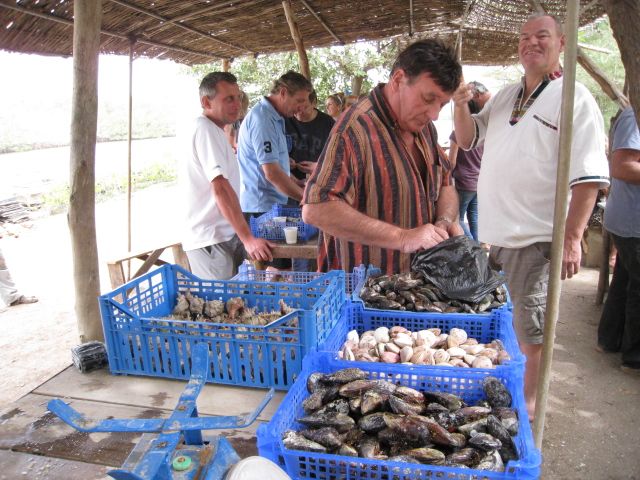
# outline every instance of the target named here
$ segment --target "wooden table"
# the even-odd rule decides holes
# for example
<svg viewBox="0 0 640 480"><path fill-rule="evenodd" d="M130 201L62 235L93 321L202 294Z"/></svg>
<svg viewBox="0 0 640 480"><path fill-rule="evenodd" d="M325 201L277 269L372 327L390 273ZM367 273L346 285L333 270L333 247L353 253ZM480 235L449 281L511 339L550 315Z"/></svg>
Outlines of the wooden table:
<svg viewBox="0 0 640 480"><path fill-rule="evenodd" d="M114 289L143 274L148 272L152 266L162 265L168 263L159 258L166 249L170 249L172 251L174 263L190 271L190 268L186 254L183 249L180 242L172 244L165 245L150 249L134 252L128 252L121 257L107 262L111 284L111 287ZM134 259L142 261L142 265L130 276L125 273L124 264Z"/></svg>
<svg viewBox="0 0 640 480"><path fill-rule="evenodd" d="M273 241L276 245L272 252L274 258L305 259L316 260L318 253L318 238L315 237L310 240L293 244L287 244L283 242ZM265 268L262 261L253 261L256 270L264 270Z"/></svg>

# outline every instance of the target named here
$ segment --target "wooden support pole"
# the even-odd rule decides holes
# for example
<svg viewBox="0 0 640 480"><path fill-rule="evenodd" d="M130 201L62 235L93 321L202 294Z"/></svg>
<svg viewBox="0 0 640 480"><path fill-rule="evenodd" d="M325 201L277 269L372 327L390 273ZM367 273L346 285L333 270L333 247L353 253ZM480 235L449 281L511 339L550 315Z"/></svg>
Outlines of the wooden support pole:
<svg viewBox="0 0 640 480"><path fill-rule="evenodd" d="M307 9L334 39L341 45L345 44L337 35L333 30L314 10L308 3L306 0L300 0L301 2Z"/></svg>
<svg viewBox="0 0 640 480"><path fill-rule="evenodd" d="M285 14L297 51L299 58L299 62L301 73L309 80L311 80L311 76L308 59L301 34L293 12L290 0L283 0L282 4Z"/></svg>
<svg viewBox="0 0 640 480"><path fill-rule="evenodd" d="M569 0L567 4L565 54L564 58L563 87L559 135L559 154L557 170L554 215L548 292L543 336L544 337L536 402L535 418L533 430L536 447L541 450L543 436L548 394L551 377L551 369L555 339L555 332L559 311L561 288L561 274L569 185L569 171L571 156L574 102L577 46L577 33L579 13L579 0Z"/></svg>
<svg viewBox="0 0 640 480"><path fill-rule="evenodd" d="M230 59L226 58L224 58L222 62L222 70L225 72L229 72L230 70L231 63Z"/></svg>
<svg viewBox="0 0 640 480"><path fill-rule="evenodd" d="M621 90L612 81L608 79L605 73L587 57L582 48L578 46L577 51L577 60L578 62L600 86L605 93L622 108L626 108L629 104L628 100Z"/></svg>
<svg viewBox="0 0 640 480"><path fill-rule="evenodd" d="M619 48L622 61L625 68L626 78L629 85L629 91L628 96L630 104L633 106L636 116L636 120L640 123L640 80L640 59L637 53L637 49L640 44L640 29L637 28L640 23L640 6L638 2L634 0L602 0L602 4L609 18L612 31Z"/></svg>
<svg viewBox="0 0 640 480"><path fill-rule="evenodd" d="M133 72L133 66L135 39L130 39L129 58L129 87L128 110L128 126L127 149L127 234L127 251L132 251L132 124ZM131 262L128 262L128 275L130 275Z"/></svg>
<svg viewBox="0 0 640 480"><path fill-rule="evenodd" d="M75 291L75 308L81 344L90 340L103 340L103 335L97 298L100 292L95 216L95 153L97 126L97 99L98 67L102 10L102 0L76 0L74 4L73 61L73 78L70 171L70 197L68 219L72 250Z"/></svg>

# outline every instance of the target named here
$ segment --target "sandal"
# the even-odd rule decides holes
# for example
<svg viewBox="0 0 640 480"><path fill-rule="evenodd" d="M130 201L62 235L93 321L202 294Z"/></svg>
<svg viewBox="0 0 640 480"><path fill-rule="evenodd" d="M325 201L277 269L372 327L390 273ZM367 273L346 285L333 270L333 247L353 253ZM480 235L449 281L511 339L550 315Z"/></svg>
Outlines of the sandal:
<svg viewBox="0 0 640 480"><path fill-rule="evenodd" d="M29 304L38 302L38 298L34 296L29 296L21 295L18 299L11 303L10 306L14 306L22 304Z"/></svg>

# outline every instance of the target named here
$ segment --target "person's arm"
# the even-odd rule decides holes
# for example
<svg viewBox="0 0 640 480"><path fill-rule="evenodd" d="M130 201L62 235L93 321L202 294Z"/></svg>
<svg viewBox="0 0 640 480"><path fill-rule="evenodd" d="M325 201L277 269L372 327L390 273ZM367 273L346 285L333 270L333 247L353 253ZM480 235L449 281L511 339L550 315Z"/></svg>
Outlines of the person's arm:
<svg viewBox="0 0 640 480"><path fill-rule="evenodd" d="M290 176L283 171L278 163L266 163L261 165L263 171L267 180L276 187L277 190L291 198L300 201L302 198L303 189L292 180Z"/></svg>
<svg viewBox="0 0 640 480"><path fill-rule="evenodd" d="M455 168L457 161L457 156L459 148L457 144L452 140L451 140L450 144L449 155L448 153L449 162L451 166L451 170L452 172Z"/></svg>
<svg viewBox="0 0 640 480"><path fill-rule="evenodd" d="M242 213L238 198L229 181L221 175L219 175L211 181L213 193L216 198L218 206L222 214L229 222L243 244L248 254L253 260L270 261L273 259L271 250L275 245L265 239L254 237Z"/></svg>
<svg viewBox="0 0 640 480"><path fill-rule="evenodd" d="M457 144L464 149L470 148L475 137L476 130L476 126L469 109L468 103L473 97L472 89L462 80L460 85L453 95L452 99L454 103L454 127Z"/></svg>
<svg viewBox="0 0 640 480"><path fill-rule="evenodd" d="M445 230L430 224L423 225L417 228L407 230L360 213L342 200L335 200L326 202L304 205L302 212L304 222L316 226L325 232L336 237L354 242L402 251L404 253L411 253L421 249L429 248L448 238L448 234Z"/></svg>
<svg viewBox="0 0 640 480"><path fill-rule="evenodd" d="M453 185L449 185L447 186L442 186L439 195L436 208L436 217L435 226L445 230L449 236L456 236L465 234L459 223L459 204L457 191Z"/></svg>
<svg viewBox="0 0 640 480"><path fill-rule="evenodd" d="M582 236L595 204L600 183L594 182L579 183L572 187L572 195L567 216L564 239L561 279L569 278L578 273L580 266L582 252L581 251L581 242Z"/></svg>
<svg viewBox="0 0 640 480"><path fill-rule="evenodd" d="M632 149L623 149L614 150L612 157L610 171L612 177L625 182L636 185L640 184L640 151Z"/></svg>

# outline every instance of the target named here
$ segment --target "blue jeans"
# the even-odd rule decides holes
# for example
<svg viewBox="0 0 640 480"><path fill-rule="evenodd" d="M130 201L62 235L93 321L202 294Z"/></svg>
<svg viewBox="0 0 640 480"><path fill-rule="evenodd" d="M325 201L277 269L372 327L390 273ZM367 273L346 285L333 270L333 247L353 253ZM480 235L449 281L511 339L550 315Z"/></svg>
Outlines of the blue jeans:
<svg viewBox="0 0 640 480"><path fill-rule="evenodd" d="M459 197L459 208L460 224L464 231L465 235L477 241L478 241L478 215L477 192L475 191L457 190ZM465 225L464 218L465 214L466 214L469 226Z"/></svg>

